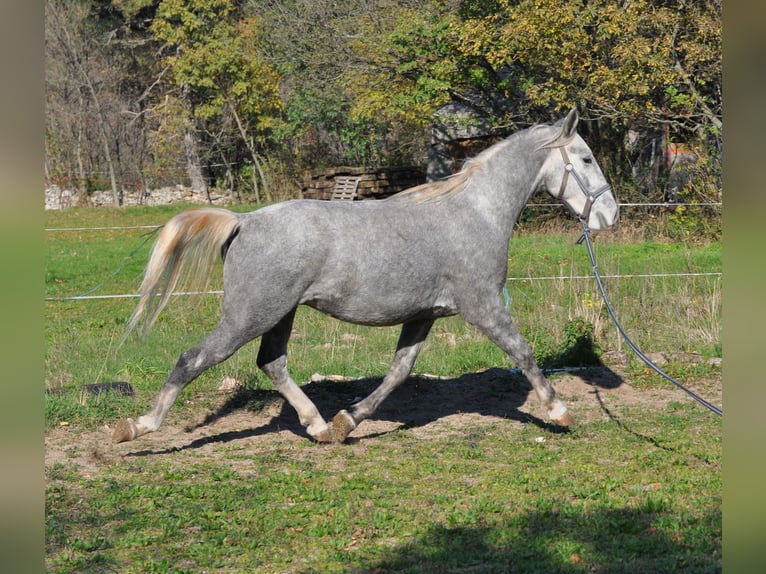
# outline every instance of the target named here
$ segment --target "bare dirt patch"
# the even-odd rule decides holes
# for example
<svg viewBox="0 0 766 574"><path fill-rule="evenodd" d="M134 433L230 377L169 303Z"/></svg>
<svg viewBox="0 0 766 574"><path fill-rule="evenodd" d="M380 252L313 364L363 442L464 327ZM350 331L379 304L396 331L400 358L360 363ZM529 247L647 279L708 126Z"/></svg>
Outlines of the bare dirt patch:
<svg viewBox="0 0 766 574"><path fill-rule="evenodd" d="M63 425L50 431L45 436L45 471L61 465L76 470L87 478L96 476L109 466L129 463L147 456L158 457L185 452L196 460L220 457L223 451L241 450L243 454L254 456L279 448L296 448L311 444L294 411L273 391L240 390L222 395L215 410L198 414L197 420L183 420L174 412L160 429L135 441L116 445L111 443L109 426L91 431ZM414 376L392 394L370 420L365 421L351 433L345 445L316 445L316 448L350 448L363 451L370 442L392 432L408 428L418 439L427 440L485 423L502 421L511 428L515 425L535 425L544 430L559 430L550 423L525 377L507 370L495 368L454 378ZM552 376L551 381L578 423L601 419L618 419L622 410L632 407L649 410L663 409L671 402L693 400L671 385L648 389L638 389L626 382L622 375L605 366L574 373L563 373ZM316 378L303 387L328 420L338 411L370 393L380 382L379 378L340 380L336 377ZM721 382L719 378L689 383L692 388L714 404L722 404Z"/></svg>

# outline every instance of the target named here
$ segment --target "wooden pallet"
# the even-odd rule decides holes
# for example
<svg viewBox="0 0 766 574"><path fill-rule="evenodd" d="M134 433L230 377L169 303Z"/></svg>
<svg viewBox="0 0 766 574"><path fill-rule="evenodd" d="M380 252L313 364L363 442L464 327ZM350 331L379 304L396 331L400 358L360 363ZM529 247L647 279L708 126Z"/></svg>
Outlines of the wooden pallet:
<svg viewBox="0 0 766 574"><path fill-rule="evenodd" d="M335 183L331 198L331 201L350 201L355 199L360 179L360 177L340 176L335 179Z"/></svg>

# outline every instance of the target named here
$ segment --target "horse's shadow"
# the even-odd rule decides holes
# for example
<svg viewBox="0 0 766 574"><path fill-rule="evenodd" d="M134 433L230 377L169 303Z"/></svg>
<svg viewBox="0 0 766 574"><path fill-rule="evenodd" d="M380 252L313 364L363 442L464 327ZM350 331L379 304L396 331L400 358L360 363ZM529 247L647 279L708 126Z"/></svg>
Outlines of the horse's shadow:
<svg viewBox="0 0 766 574"><path fill-rule="evenodd" d="M507 419L534 425L550 433L567 433L568 429L553 424L520 409L531 395L537 405L531 384L517 369L492 368L481 372L465 374L454 378L437 378L421 375L412 375L385 400L369 420L387 422L387 430L380 431L380 425L369 425L372 431L364 433L365 422L345 441L351 443L380 436L401 430L421 428L444 417L460 413L470 413ZM272 416L268 423L254 428L232 431L226 431L195 439L184 446L165 449L135 452L130 456L140 456L200 448L207 445L251 438L282 431L287 431L309 439L294 410L275 390L249 389L240 387L219 406L197 423L186 428L190 432L207 427L237 411L247 410L258 413L269 412ZM332 417L338 410L351 408L353 403L370 394L383 381L379 376L349 380L320 379L303 385L302 389L324 415ZM578 376L594 388L614 389L624 383L621 377L602 363L577 372Z"/></svg>

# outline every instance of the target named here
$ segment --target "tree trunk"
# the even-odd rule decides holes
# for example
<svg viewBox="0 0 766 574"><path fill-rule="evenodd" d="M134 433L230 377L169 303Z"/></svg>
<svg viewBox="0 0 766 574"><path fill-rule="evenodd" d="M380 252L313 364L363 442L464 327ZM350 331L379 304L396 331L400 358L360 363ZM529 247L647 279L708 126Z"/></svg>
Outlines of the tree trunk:
<svg viewBox="0 0 766 574"><path fill-rule="evenodd" d="M196 135L191 121L189 121L184 130L184 149L187 167L187 173L190 179L191 187L194 192L204 192L210 201L208 188L203 174L199 157Z"/></svg>
<svg viewBox="0 0 766 574"><path fill-rule="evenodd" d="M101 103L100 95L92 81L87 64L87 58L73 36L68 24L60 11L64 11L66 6L52 5L46 15L56 19L56 31L69 61L69 65L81 78L92 100L95 110L95 118L109 174L114 203L118 207L121 203L121 194L118 188L107 128L108 121Z"/></svg>
<svg viewBox="0 0 766 574"><path fill-rule="evenodd" d="M228 101L229 107L239 129L240 135L247 148L253 162L253 186L256 202L260 203L261 199L257 182L257 177L256 172L261 177L261 181L264 187L264 191L267 197L270 195L258 157L255 149L253 140L248 135L247 130L243 124L232 102Z"/></svg>
<svg viewBox="0 0 766 574"><path fill-rule="evenodd" d="M122 203L122 195L118 188L116 176L113 163L109 140L104 123L106 121L103 117L101 111L100 106L96 104L97 114L99 117L99 133L100 133L105 156L107 163L111 186L114 206L119 207ZM95 92L93 92L94 102L96 98Z"/></svg>
<svg viewBox="0 0 766 574"><path fill-rule="evenodd" d="M187 164L187 173L189 177L192 190L195 192L204 192L207 198L209 204L212 204L207 183L203 173L199 154L199 150L196 129L196 123L192 113L193 107L190 96L190 90L188 85L184 85L181 91L183 99L189 110L189 116L184 126L184 151Z"/></svg>
<svg viewBox="0 0 766 574"><path fill-rule="evenodd" d="M271 201L272 199L271 193L264 174L258 154L254 150L254 146L251 140L251 147L254 163L258 173L262 182L266 201Z"/></svg>

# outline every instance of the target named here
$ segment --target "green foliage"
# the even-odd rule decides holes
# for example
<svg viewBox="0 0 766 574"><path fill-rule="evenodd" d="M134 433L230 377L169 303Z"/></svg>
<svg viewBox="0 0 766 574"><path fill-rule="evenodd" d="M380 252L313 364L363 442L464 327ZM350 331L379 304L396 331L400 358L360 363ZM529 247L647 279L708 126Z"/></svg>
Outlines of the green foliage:
<svg viewBox="0 0 766 574"><path fill-rule="evenodd" d="M514 2L502 1L489 5L461 1L457 14L436 2L410 9L405 5L392 10L386 36L364 34L353 47L360 56L374 63L363 77L353 72L358 113L389 113L422 118L425 106L434 109L452 95L472 90L483 92L491 88L514 100L522 99L511 109L514 116L524 112L526 105L538 110L561 111L576 103L600 115L625 121L643 117L661 121L710 109L720 110L720 95L708 90L711 85L720 85L720 27L720 12L713 2L694 3L672 2L659 5L643 0L619 5L610 1L563 3L553 0ZM691 76L697 84L693 89L688 83Z"/></svg>
<svg viewBox="0 0 766 574"><path fill-rule="evenodd" d="M115 171L129 185L168 185L182 181L189 160L185 137L195 138L208 180L232 186L251 179L241 172L245 162L281 173L333 164L425 164L432 114L447 101L463 102L487 118L500 134L556 117L575 104L583 113L583 132L616 187L634 187L630 153L625 143L628 130L664 130L700 151L721 139L721 3L713 0L652 2L645 0L617 3L611 0L560 2L556 0L440 0L391 2L291 0L287 2L223 0L119 0L107 1L51 0L67 18L46 18L47 84L46 164L50 181L68 186L103 180L107 155L114 155ZM81 85L73 82L72 58L65 57L66 36L88 67L74 75L98 82L102 101L95 105ZM106 146L94 129L98 117L115 140ZM708 155L719 164L720 150ZM268 172L261 183L271 184Z"/></svg>
<svg viewBox="0 0 766 574"><path fill-rule="evenodd" d="M177 84L182 87L187 85L193 92L196 103L195 112L201 119L212 119L226 114L229 105L260 130L266 129L275 119L280 106L278 95L278 77L262 59L257 51L259 29L256 19L239 16L237 4L234 0L162 0L151 28L157 38L167 43L174 53L166 59L172 68Z"/></svg>
<svg viewBox="0 0 766 574"><path fill-rule="evenodd" d="M597 355L598 349L597 344L594 340L594 328L592 324L580 318L567 323L564 329L567 360L572 361L564 364L575 364L584 365L593 364L593 360L599 360Z"/></svg>
<svg viewBox="0 0 766 574"><path fill-rule="evenodd" d="M717 218L711 217L707 210L694 209L693 205L689 207L681 205L674 209L672 213L668 215L668 233L671 238L682 241L687 243L705 241L706 238L720 234L720 223ZM678 201L684 201L683 198Z"/></svg>
<svg viewBox="0 0 766 574"><path fill-rule="evenodd" d="M541 337L535 341L534 350L536 362L542 369L553 369L567 367L576 367L597 366L602 364L600 358L602 349L594 333L595 329L592 323L578 317L565 323L559 336L553 337Z"/></svg>
<svg viewBox="0 0 766 574"><path fill-rule="evenodd" d="M450 35L450 22L448 17L435 11L431 2L411 9L404 7L395 11L387 24L388 33L383 35L383 43L370 43L370 35L364 34L352 47L361 59L367 60L370 64L364 74L346 74L346 88L354 100L353 113L360 118L384 117L428 126L431 114L437 106L449 101L452 76L455 72L455 60ZM377 26L382 22L376 17L371 17L368 26Z"/></svg>

